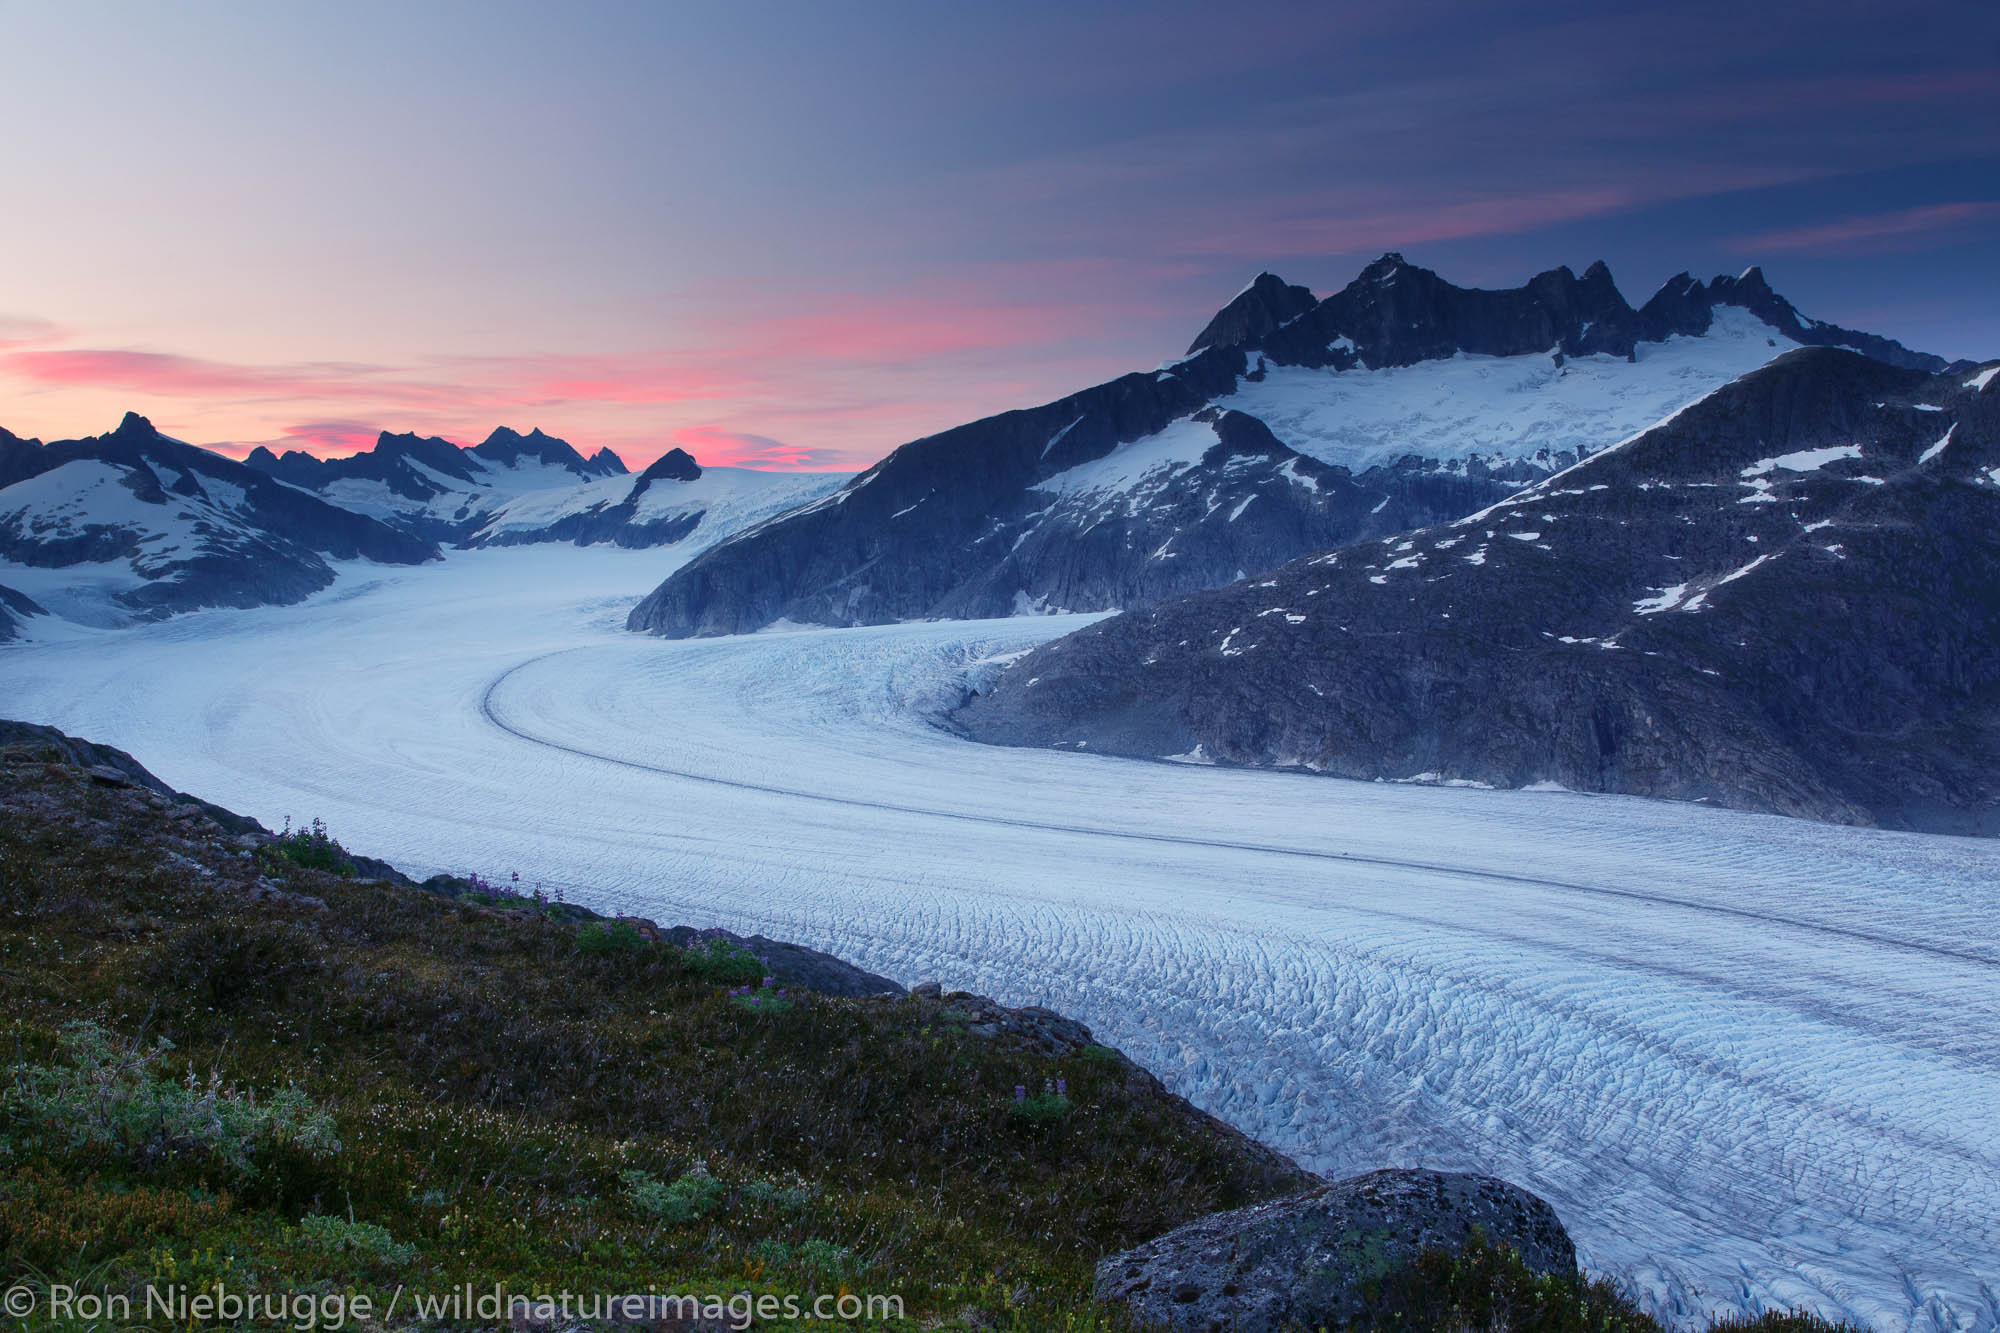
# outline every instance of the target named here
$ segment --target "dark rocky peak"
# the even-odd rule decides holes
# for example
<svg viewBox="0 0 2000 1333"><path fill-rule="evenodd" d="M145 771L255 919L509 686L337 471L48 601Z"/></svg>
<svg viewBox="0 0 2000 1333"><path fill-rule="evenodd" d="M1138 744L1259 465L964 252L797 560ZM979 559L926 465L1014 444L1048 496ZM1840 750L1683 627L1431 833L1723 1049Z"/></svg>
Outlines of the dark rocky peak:
<svg viewBox="0 0 2000 1333"><path fill-rule="evenodd" d="M1312 309L1317 300L1308 288L1288 284L1272 273L1264 272L1217 313L1188 348L1187 355L1193 355L1211 346L1232 347L1256 342L1288 322Z"/></svg>
<svg viewBox="0 0 2000 1333"><path fill-rule="evenodd" d="M1706 286L1688 272L1684 271L1667 280L1637 313L1649 341L1659 341L1673 335L1695 336L1705 332L1711 322L1712 299Z"/></svg>
<svg viewBox="0 0 2000 1333"><path fill-rule="evenodd" d="M594 471L604 476L625 475L630 471L621 457L608 447L602 447L588 459L588 465Z"/></svg>
<svg viewBox="0 0 2000 1333"><path fill-rule="evenodd" d="M1517 289L1463 289L1391 252L1368 265L1354 280L1303 316L1261 340L1261 347L1279 364L1346 368L1357 362L1371 368L1403 365L1465 353L1502 356L1557 351L1573 355L1604 351L1628 356L1643 330L1601 261L1579 278L1565 266L1547 270Z"/></svg>
<svg viewBox="0 0 2000 1333"><path fill-rule="evenodd" d="M46 452L40 440L21 438L0 427L0 489L37 474L44 468L43 458Z"/></svg>
<svg viewBox="0 0 2000 1333"><path fill-rule="evenodd" d="M689 481L697 479L702 473L702 469L692 456L680 448L673 448L650 464L640 473L640 479L648 481L666 480Z"/></svg>
<svg viewBox="0 0 2000 1333"><path fill-rule="evenodd" d="M1784 335L1806 346L1844 346L1890 365L1932 373L1942 372L1948 365L1943 358L1910 350L1895 340L1802 316L1791 302L1771 288L1760 267L1753 265L1735 277L1718 276L1707 285L1708 306L1729 305L1743 308Z"/></svg>
<svg viewBox="0 0 2000 1333"><path fill-rule="evenodd" d="M1729 304L1747 309L1765 322L1789 334L1795 334L1805 328L1807 324L1790 302L1771 288L1760 267L1752 265L1736 277L1718 276L1709 283L1707 289L1712 304Z"/></svg>
<svg viewBox="0 0 2000 1333"><path fill-rule="evenodd" d="M1409 263L1400 252L1385 252L1382 256L1365 267L1351 285L1372 282L1385 282L1407 272L1430 273L1430 271L1417 269Z"/></svg>
<svg viewBox="0 0 2000 1333"><path fill-rule="evenodd" d="M703 472L693 457L680 448L673 448L651 463L639 474L627 498L627 504L635 501L657 481L671 481L684 482L696 480Z"/></svg>
<svg viewBox="0 0 2000 1333"><path fill-rule="evenodd" d="M380 434L371 454L379 461L407 460L419 463L459 480L472 481L476 471L485 470L478 459L469 459L466 450L440 437L422 437L412 432L395 434L385 431Z"/></svg>
<svg viewBox="0 0 2000 1333"><path fill-rule="evenodd" d="M123 417L119 425L108 438L122 442L142 442L162 438L149 419L135 412L128 411Z"/></svg>
<svg viewBox="0 0 2000 1333"><path fill-rule="evenodd" d="M469 452L504 467L518 467L522 457L579 472L588 470L588 464L568 442L545 434L538 426L525 435L506 427L499 427Z"/></svg>
<svg viewBox="0 0 2000 1333"><path fill-rule="evenodd" d="M263 472L272 473L279 465L280 459L267 447L261 444L254 447L244 459L246 465Z"/></svg>

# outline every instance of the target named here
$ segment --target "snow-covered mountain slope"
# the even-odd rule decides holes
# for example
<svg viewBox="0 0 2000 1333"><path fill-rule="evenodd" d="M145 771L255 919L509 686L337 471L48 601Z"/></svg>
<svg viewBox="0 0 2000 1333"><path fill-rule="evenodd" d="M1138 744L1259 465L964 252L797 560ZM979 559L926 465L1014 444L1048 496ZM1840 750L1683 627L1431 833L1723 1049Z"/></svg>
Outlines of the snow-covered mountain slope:
<svg viewBox="0 0 2000 1333"><path fill-rule="evenodd" d="M848 474L804 474L704 468L682 449L672 449L634 476L608 448L586 460L566 442L534 430L525 436L501 427L480 444L464 450L441 438L383 433L372 452L325 461L295 450L277 458L261 448L250 455L248 463L343 507L456 548L553 542L649 547L670 545L701 528L705 545L826 494L848 479Z"/></svg>
<svg viewBox="0 0 2000 1333"><path fill-rule="evenodd" d="M1261 418L1285 444L1313 458L1360 473L1410 457L1459 467L1476 458L1500 470L1517 461L1545 474L1668 416L1689 402L1800 345L1741 307L1721 306L1707 330L1697 335L1673 333L1660 342L1636 342L1629 356L1602 351L1568 358L1550 350L1513 356L1489 356L1459 352L1450 357L1376 369L1270 365L1258 380L1245 380L1220 404Z"/></svg>
<svg viewBox="0 0 2000 1333"><path fill-rule="evenodd" d="M849 478L845 473L780 473L734 468L701 467L686 452L674 448L635 477L621 476L522 494L498 503L460 543L468 548L559 541L580 545L609 544L627 547L655 547L680 542L699 531L705 545L833 492Z"/></svg>
<svg viewBox="0 0 2000 1333"><path fill-rule="evenodd" d="M145 419L129 413L116 431L104 436L43 445L9 436L0 443L0 581L13 591L8 609L12 633L27 605L82 624L111 625L203 607L293 603L334 581L329 559L408 564L438 558L435 546L289 487L231 460L161 435Z"/></svg>
<svg viewBox="0 0 2000 1333"><path fill-rule="evenodd" d="M277 456L261 445L245 459L249 466L346 508L373 517L427 540L457 544L482 525L497 507L527 494L574 488L597 480L624 476L627 470L616 454L605 448L587 460L565 441L546 435L538 428L525 435L502 426L477 445L464 449L440 438L382 432L372 450L344 458L322 460L299 450Z"/></svg>
<svg viewBox="0 0 2000 1333"><path fill-rule="evenodd" d="M1599 263L1580 277L1560 268L1506 292L1460 289L1389 254L1323 301L1265 274L1213 318L1186 358L1033 409L1004 414L903 446L830 499L716 548L668 580L632 614L632 628L673 636L741 632L774 622L845 624L1052 609L1113 609L1220 584L1312 550L1343 545L1470 513L1803 344L1850 345L1888 363L1935 371L1945 363L1876 337L1804 319L1753 270L1705 284L1681 274L1635 311ZM1203 435L1220 409L1242 418L1227 438Z"/></svg>
<svg viewBox="0 0 2000 1333"><path fill-rule="evenodd" d="M1677 1325L1704 1313L1801 1305L1892 1333L1991 1333L2000 1323L1990 1290L2000 1227L2000 843L1842 827L1632 798L1428 788L966 744L930 722L965 684L1079 620L1024 618L662 642L621 633L623 611L680 553L553 546L456 553L443 564L390 570L287 609L220 612L77 642L0 649L0 694L11 712L124 747L166 779L272 823L323 816L346 844L418 871L520 875L592 907L795 938L909 983L926 979L1075 1014L1205 1109L1329 1174L1400 1164L1498 1173L1553 1201L1591 1271L1625 1284Z"/></svg>
<svg viewBox="0 0 2000 1333"><path fill-rule="evenodd" d="M2000 393L1990 372L1937 374L1895 368L1846 350L1807 348L1726 386L1671 418L1471 517L1301 560L1271 574L1102 622L1028 656L960 714L973 737L1007 743L1292 766L1354 777L1562 787L1683 798L1834 820L2000 834Z"/></svg>

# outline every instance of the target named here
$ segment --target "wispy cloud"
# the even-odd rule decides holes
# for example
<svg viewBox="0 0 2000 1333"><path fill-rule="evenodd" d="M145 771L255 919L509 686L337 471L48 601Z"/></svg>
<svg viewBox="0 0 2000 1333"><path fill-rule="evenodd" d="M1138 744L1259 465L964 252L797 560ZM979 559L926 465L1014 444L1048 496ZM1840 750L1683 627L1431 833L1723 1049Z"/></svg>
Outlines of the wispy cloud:
<svg viewBox="0 0 2000 1333"><path fill-rule="evenodd" d="M67 336L65 330L51 321L31 316L0 314L0 351L27 347L44 346L61 341Z"/></svg>
<svg viewBox="0 0 2000 1333"><path fill-rule="evenodd" d="M1729 243L1734 251L1749 254L1798 252L1828 254L1853 253L1922 243L1940 232L1970 228L2000 219L2000 201L1961 201L1841 219L1827 223L1777 230L1737 238Z"/></svg>
<svg viewBox="0 0 2000 1333"><path fill-rule="evenodd" d="M16 350L0 356L0 372L41 385L103 387L155 395L275 399L348 395L379 386L389 370L375 366L322 364L264 366L232 363L169 353L124 349L72 348L51 350ZM421 386L406 386L410 391L436 393Z"/></svg>
<svg viewBox="0 0 2000 1333"><path fill-rule="evenodd" d="M837 451L789 444L764 436L712 426L679 427L671 434L672 444L685 450L705 465L735 466L790 471L831 471L852 469L853 461Z"/></svg>

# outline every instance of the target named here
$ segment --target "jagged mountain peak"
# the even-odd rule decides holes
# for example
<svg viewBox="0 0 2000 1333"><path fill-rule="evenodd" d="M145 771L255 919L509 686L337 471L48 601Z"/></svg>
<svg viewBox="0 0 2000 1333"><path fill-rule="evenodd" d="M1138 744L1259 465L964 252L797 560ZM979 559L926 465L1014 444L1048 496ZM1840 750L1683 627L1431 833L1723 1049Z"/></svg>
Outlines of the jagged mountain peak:
<svg viewBox="0 0 2000 1333"><path fill-rule="evenodd" d="M563 469L583 477L598 477L625 474L626 468L613 454L607 463L605 450L588 460L567 441L547 434L537 426L525 435L507 426L494 429L485 440L468 451L482 460L508 468L519 468L525 460Z"/></svg>
<svg viewBox="0 0 2000 1333"><path fill-rule="evenodd" d="M436 436L420 436L414 432L394 433L384 431L379 434L372 452L382 460L409 459L449 476L463 480L468 479L480 465L476 462L468 462L465 451L449 440Z"/></svg>
<svg viewBox="0 0 2000 1333"><path fill-rule="evenodd" d="M1212 318L1189 347L1187 355L1193 355L1213 346L1230 347L1257 340L1314 307L1316 299L1310 289L1288 283L1267 271L1260 274Z"/></svg>
<svg viewBox="0 0 2000 1333"><path fill-rule="evenodd" d="M645 482L662 480L691 481L700 478L703 470L694 458L684 450L676 447L656 459L639 473L639 480Z"/></svg>
<svg viewBox="0 0 2000 1333"><path fill-rule="evenodd" d="M1272 566L1298 551L1329 548L1473 512L1623 439L1798 346L1842 345L1905 369L1942 370L1943 364L1882 339L1800 319L1755 270L1708 285L1683 274L1634 311L1604 261L1548 269L1511 289L1463 288L1391 251L1323 300L1273 274L1260 274L1217 315L1189 355L1170 365L910 442L831 497L717 545L676 572L631 615L632 628L678 636L750 631L777 620L845 625L911 617L1130 607ZM1265 442L1260 448L1209 458L1219 433L1253 420Z"/></svg>

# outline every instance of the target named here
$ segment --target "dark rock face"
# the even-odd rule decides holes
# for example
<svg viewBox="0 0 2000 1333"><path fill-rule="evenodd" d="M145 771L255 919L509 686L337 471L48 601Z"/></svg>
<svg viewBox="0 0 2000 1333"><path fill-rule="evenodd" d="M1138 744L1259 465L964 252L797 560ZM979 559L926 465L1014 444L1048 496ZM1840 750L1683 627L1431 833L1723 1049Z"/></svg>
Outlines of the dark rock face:
<svg viewBox="0 0 2000 1333"><path fill-rule="evenodd" d="M1282 365L1401 367L1460 353L1507 357L1554 351L1569 357L1602 353L1631 358L1638 343L1705 334L1721 304L1745 308L1784 335L1806 345L1848 346L1891 364L1937 372L1947 367L1943 359L1911 351L1892 341L1804 318L1768 286L1760 269L1751 268L1738 278L1718 277L1706 285L1682 273L1636 311L1623 298L1601 260L1577 277L1565 266L1538 275L1522 288L1509 290L1462 289L1392 253L1370 264L1352 283L1280 329L1246 342Z"/></svg>
<svg viewBox="0 0 2000 1333"><path fill-rule="evenodd" d="M469 484L481 469L477 461L468 462L463 449L440 437L421 437L411 433L395 434L383 431L371 451L341 458L323 460L303 451L289 450L280 457L261 445L246 456L245 465L303 489L323 492L330 484L345 480L374 481L405 500L423 502L443 493L445 488L421 469L426 469Z"/></svg>
<svg viewBox="0 0 2000 1333"><path fill-rule="evenodd" d="M1148 375L1129 375L1038 408L1003 414L904 445L832 497L718 544L679 570L632 612L629 628L676 637L747 632L779 620L845 626L923 617L1004 615L1029 610L1130 608L1192 589L1213 587L1304 553L1471 512L1566 461L1407 459L1360 473L1295 455L1241 411L1225 417L1224 454L1166 460L1140 484L1111 485L1087 495L1074 484L1081 466L1151 450L1164 432L1196 421L1245 383L1261 382L1275 367L1372 372L1465 353L1503 357L1637 356L1639 344L1707 331L1719 305L1740 305L1777 320L1800 342L1850 343L1893 363L1940 370L1944 364L1886 341L1801 319L1755 272L1709 284L1677 279L1634 311L1600 262L1578 277L1561 267L1505 292L1461 289L1391 253L1323 301L1266 273L1209 322L1186 359Z"/></svg>
<svg viewBox="0 0 2000 1333"><path fill-rule="evenodd" d="M702 470L693 457L680 448L673 448L646 467L639 475L635 494L651 482L663 480L690 481L697 479L702 475Z"/></svg>
<svg viewBox="0 0 2000 1333"><path fill-rule="evenodd" d="M20 620L46 613L45 609L25 595L0 584L0 644L18 637Z"/></svg>
<svg viewBox="0 0 2000 1333"><path fill-rule="evenodd" d="M244 607L295 602L333 582L326 558L409 565L440 557L436 546L287 486L248 466L161 435L145 418L129 413L116 431L104 436L47 444L15 441L0 458L14 479L0 491L0 558L45 569L123 560L146 581L116 596L124 608L145 618L203 607ZM108 466L132 500L93 511L87 498L60 495L59 470L81 462Z"/></svg>
<svg viewBox="0 0 2000 1333"><path fill-rule="evenodd" d="M1210 346L1241 346L1258 342L1292 320L1312 309L1317 302L1310 289L1286 283L1274 274L1264 272L1218 313L1189 346L1187 355L1193 355Z"/></svg>
<svg viewBox="0 0 2000 1333"><path fill-rule="evenodd" d="M501 427L468 451L480 458L507 467L516 467L523 458L566 470L584 478L623 475L628 471L616 455L606 448L587 460L565 441L547 435L537 427L525 436L509 428Z"/></svg>
<svg viewBox="0 0 2000 1333"><path fill-rule="evenodd" d="M1287 765L1353 778L1460 780L1510 787L1550 781L1572 789L1677 798L1822 819L1951 832L2000 833L2000 488L2000 376L1927 375L1840 350L1803 348L1717 391L1661 426L1462 520L1295 561L1271 574L1106 620L1031 653L956 716L974 739L1139 755L1201 754L1221 762Z"/></svg>
<svg viewBox="0 0 2000 1333"><path fill-rule="evenodd" d="M1386 1277L1427 1249L1462 1249L1478 1228L1491 1244L1512 1247L1533 1272L1570 1276L1577 1271L1574 1245L1548 1203L1510 1183L1489 1177L1422 1170L1382 1170L1336 1183L1299 1196L1206 1217L1098 1263L1095 1298L1121 1304L1145 1327L1204 1333L1277 1333L1296 1328L1342 1328L1374 1312L1372 1291Z"/></svg>

